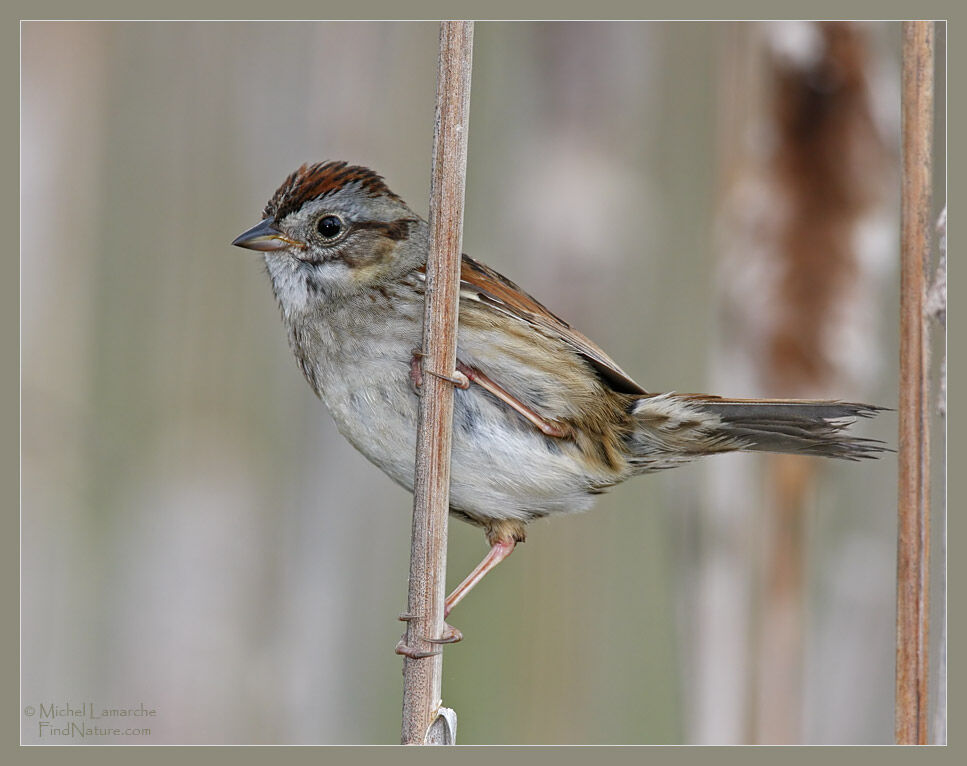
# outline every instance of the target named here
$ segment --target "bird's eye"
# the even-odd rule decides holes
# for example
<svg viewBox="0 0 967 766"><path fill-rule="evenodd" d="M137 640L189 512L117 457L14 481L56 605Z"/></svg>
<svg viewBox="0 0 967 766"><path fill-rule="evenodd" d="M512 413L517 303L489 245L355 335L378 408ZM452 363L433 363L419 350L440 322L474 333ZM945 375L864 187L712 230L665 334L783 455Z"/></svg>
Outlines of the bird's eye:
<svg viewBox="0 0 967 766"><path fill-rule="evenodd" d="M343 222L338 216L332 215L326 215L319 219L317 223L317 230L325 239L333 239L339 235L343 229Z"/></svg>

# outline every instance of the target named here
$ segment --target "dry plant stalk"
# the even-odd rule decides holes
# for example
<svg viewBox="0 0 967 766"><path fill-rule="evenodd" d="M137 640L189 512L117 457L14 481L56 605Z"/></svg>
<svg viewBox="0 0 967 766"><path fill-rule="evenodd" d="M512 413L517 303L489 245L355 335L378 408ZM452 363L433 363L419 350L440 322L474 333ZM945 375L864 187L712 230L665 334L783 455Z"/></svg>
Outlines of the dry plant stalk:
<svg viewBox="0 0 967 766"><path fill-rule="evenodd" d="M406 645L429 656L404 659L404 691L401 740L403 744L427 744L430 727L439 714L442 691L442 655L439 645L425 640L443 634L453 395L452 384L434 375L424 375L418 425L409 588ZM459 279L461 256L473 31L473 22L449 21L441 22L430 211L430 243L426 273L426 295L423 342L423 369L448 375L455 369L456 355Z"/></svg>
<svg viewBox="0 0 967 766"><path fill-rule="evenodd" d="M933 21L903 21L902 129L903 159L901 245L901 295L897 589L897 624L895 738L897 744L926 744L928 655L930 504L929 489L929 432L927 331L924 313L925 271L930 251L931 160L933 108Z"/></svg>

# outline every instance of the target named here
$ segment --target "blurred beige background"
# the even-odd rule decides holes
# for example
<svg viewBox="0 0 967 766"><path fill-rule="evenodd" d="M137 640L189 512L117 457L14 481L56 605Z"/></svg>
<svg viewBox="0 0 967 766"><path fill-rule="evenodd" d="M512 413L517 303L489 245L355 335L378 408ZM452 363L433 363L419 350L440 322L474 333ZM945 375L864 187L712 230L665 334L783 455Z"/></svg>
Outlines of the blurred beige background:
<svg viewBox="0 0 967 766"><path fill-rule="evenodd" d="M150 737L114 737L110 743L398 743L402 661L392 651L401 633L409 550L411 499L343 441L294 364L259 256L230 247L286 175L304 160L343 159L373 167L417 210L426 214L437 42L436 23L27 23L22 27L22 423L22 703L94 702L97 707L153 706ZM713 391L717 328L715 217L721 194L722 67L735 40L735 25L695 23L477 23L464 249L518 282L594 339L649 390ZM720 640L700 614L708 595L697 574L723 543L707 523L709 460L617 487L588 514L532 525L528 541L451 616L467 639L446 650L444 700L459 713L459 743L643 744L748 741L747 725L727 712L748 707L743 688L708 682L701 646ZM895 459L825 466L808 509L802 741L817 743L890 743L892 736ZM872 343L883 367L869 384L824 395L895 405L895 271L887 264L876 284ZM898 27L870 24L883 114L897 110ZM480 531L452 523L448 580L456 583L486 550ZM894 413L861 425L862 434L896 442ZM25 744L70 741L38 735L37 719L22 719ZM879 250L883 263L896 262L895 239L888 231ZM895 159L897 125L885 120L885 143ZM724 470L755 457L720 458ZM730 395L762 395L763 390L717 390Z"/></svg>

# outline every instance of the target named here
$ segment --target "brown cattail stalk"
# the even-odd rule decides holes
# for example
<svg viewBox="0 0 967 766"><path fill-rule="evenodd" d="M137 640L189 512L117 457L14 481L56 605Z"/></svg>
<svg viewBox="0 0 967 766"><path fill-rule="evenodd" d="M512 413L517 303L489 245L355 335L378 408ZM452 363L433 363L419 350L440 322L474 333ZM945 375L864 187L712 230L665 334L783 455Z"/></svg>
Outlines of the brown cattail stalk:
<svg viewBox="0 0 967 766"><path fill-rule="evenodd" d="M777 22L731 26L723 82L721 137L723 196L716 234L722 260L718 280L727 328L715 349L721 388L748 389L773 397L823 398L834 392L859 399L877 377L876 299L879 263L892 256L861 233L893 231L883 190L893 185L893 157L883 140L873 107L876 65L875 28L857 22ZM713 474L709 518L716 527L715 539L728 540L708 568L701 692L710 701L696 711L696 738L705 742L788 744L803 741L806 697L805 634L814 620L807 619L807 583L817 575L808 571L809 515L825 467L795 456L775 455L761 461L761 482L756 482L749 462ZM726 693L742 701L725 709L713 702ZM758 484L762 498L749 502Z"/></svg>
<svg viewBox="0 0 967 766"><path fill-rule="evenodd" d="M452 715L442 715L442 656L439 645L425 639L442 636L443 628L453 395L451 384L433 374L424 377L418 426L408 604L409 619L405 637L406 646L429 656L404 660L404 689L401 742L405 744L452 744ZM430 245L427 263L423 345L425 370L449 375L455 369L459 291L473 33L473 22L451 21L441 23L430 210ZM439 718L445 725L431 726Z"/></svg>
<svg viewBox="0 0 967 766"><path fill-rule="evenodd" d="M813 56L798 61L772 54L770 111L777 145L769 166L785 209L776 228L776 264L781 269L775 292L777 310L770 321L762 370L768 393L808 397L840 388L846 372L830 323L844 324L850 306L860 303L863 276L856 233L876 205L883 153L870 108L869 73L873 62L865 28L859 23L826 22L811 24L816 50ZM767 461L767 479L771 488L765 532L765 557L757 632L760 659L756 711L756 741L766 744L799 742L803 738L804 640L806 605L806 519L809 500L820 474L818 465L782 454Z"/></svg>
<svg viewBox="0 0 967 766"><path fill-rule="evenodd" d="M932 121L933 117L933 21L903 22L902 142L903 156L901 243L901 293L897 590L897 624L895 738L897 744L926 744L927 718L928 630L929 606L929 544L930 540L928 362L925 315L925 271L930 254Z"/></svg>

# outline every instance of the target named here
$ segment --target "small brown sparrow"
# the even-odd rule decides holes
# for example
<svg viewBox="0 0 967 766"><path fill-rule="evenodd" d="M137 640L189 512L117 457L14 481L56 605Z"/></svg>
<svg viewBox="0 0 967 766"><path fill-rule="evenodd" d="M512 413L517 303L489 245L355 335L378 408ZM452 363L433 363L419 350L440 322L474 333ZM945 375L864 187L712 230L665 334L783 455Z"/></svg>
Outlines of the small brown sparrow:
<svg viewBox="0 0 967 766"><path fill-rule="evenodd" d="M855 418L873 416L881 407L833 401L730 399L704 394L648 393L596 345L502 275L464 255L461 272L457 371L423 371L421 353L428 225L371 170L337 161L303 166L289 176L266 205L261 222L238 237L233 245L265 252L264 259L296 359L311 386L327 406L340 432L366 457L402 486L412 491L419 389L424 373L442 375L455 381L450 502L452 515L483 528L492 550L446 600L446 614L525 537L525 524L539 517L587 510L599 494L630 477L679 465L701 455L744 450L802 454L856 460L884 451L879 441L849 437L842 432Z"/></svg>

